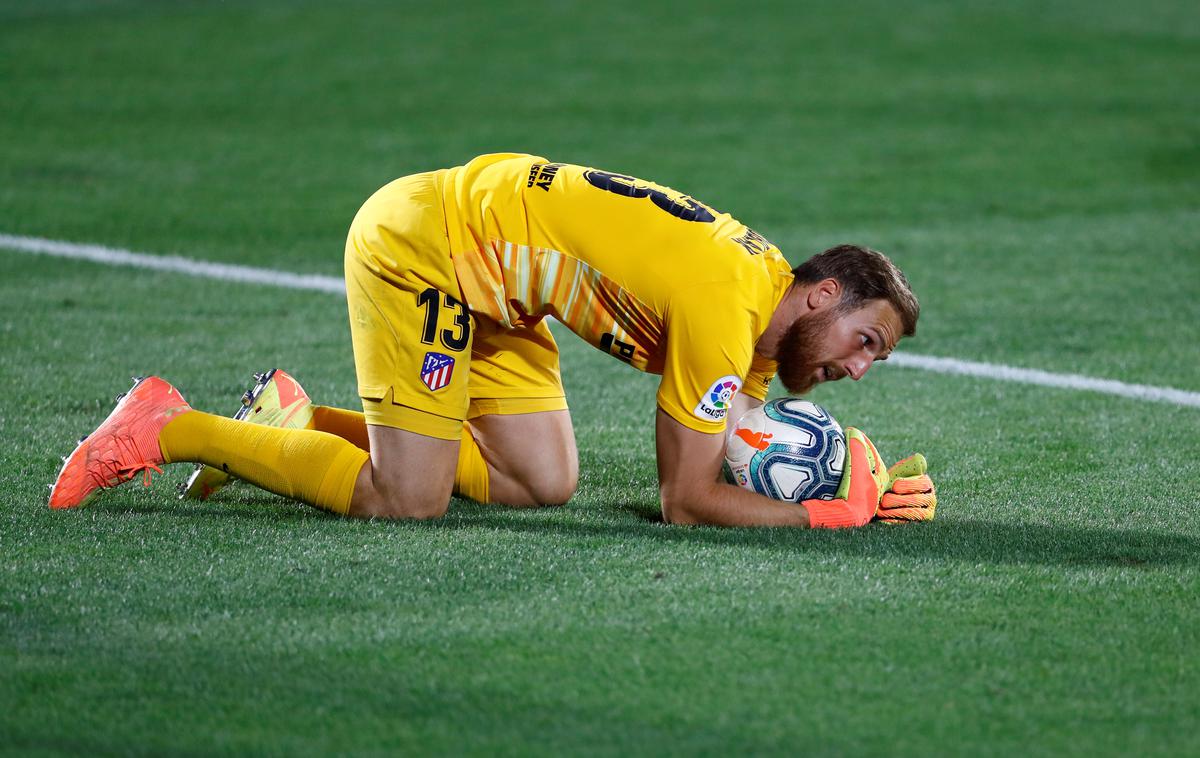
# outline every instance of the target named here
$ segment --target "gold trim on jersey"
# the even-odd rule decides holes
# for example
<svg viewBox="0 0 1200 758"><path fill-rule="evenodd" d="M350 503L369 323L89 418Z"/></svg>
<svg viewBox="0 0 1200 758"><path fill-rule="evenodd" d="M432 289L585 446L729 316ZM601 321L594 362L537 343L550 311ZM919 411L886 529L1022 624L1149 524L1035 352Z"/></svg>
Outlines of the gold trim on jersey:
<svg viewBox="0 0 1200 758"><path fill-rule="evenodd" d="M556 249L518 244L506 240L494 239L488 242L492 255L470 253L454 256L454 264L465 299L476 313L491 319L506 328L528 325L547 315L553 316L590 344L613 354L641 370L661 369L661 362L653 359L661 339L662 321L652 309L618 284L576 257Z"/></svg>

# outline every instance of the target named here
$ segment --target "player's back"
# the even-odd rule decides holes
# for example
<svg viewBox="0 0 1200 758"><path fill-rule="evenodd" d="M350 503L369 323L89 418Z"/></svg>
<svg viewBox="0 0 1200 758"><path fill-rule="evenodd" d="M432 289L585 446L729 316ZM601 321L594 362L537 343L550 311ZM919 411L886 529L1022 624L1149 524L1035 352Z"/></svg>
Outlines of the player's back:
<svg viewBox="0 0 1200 758"><path fill-rule="evenodd" d="M733 307L750 311L749 343L761 333L790 276L790 268L776 247L737 220L673 189L628 176L525 155L498 154L481 157L445 173L443 187L450 243L460 284L472 311L510 327L547 315L555 316L583 338L642 369L661 373L664 323L673 300L682 293L735 303Z"/></svg>

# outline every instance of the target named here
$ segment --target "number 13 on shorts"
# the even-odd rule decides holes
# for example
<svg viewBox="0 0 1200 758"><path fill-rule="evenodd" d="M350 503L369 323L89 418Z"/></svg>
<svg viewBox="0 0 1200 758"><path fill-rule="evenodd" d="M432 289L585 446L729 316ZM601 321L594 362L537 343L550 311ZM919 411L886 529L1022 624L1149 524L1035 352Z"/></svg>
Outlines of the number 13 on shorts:
<svg viewBox="0 0 1200 758"><path fill-rule="evenodd" d="M418 295L418 305L425 311L421 340L424 344L433 345L438 338L447 349L461 353L470 344L471 324L469 311L463 302L434 288L427 288ZM438 330L439 319L442 307L454 310L453 328Z"/></svg>
<svg viewBox="0 0 1200 758"><path fill-rule="evenodd" d="M417 295L418 306L424 311L421 342L426 345L434 345L459 354L470 347L471 324L469 311L463 302L434 288L426 288ZM424 353L420 375L421 380L432 393L449 385L452 379L456 361L453 356L434 350L429 350ZM453 311L452 327L439 329L439 322L444 320L442 316L443 309Z"/></svg>

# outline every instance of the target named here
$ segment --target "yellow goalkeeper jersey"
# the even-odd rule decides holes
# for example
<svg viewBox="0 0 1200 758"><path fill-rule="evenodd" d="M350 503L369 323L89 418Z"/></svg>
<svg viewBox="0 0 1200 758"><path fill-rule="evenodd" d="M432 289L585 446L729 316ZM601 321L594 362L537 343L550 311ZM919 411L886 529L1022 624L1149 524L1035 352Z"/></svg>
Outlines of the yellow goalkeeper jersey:
<svg viewBox="0 0 1200 758"><path fill-rule="evenodd" d="M793 278L787 261L773 244L734 218L668 187L623 175L522 154L491 154L445 172L441 182L452 259L462 293L472 312L512 329L552 315L586 341L638 369L663 376L656 402L673 419L702 432L721 432L732 397L740 390L763 400L776 365L754 354L754 347Z"/></svg>

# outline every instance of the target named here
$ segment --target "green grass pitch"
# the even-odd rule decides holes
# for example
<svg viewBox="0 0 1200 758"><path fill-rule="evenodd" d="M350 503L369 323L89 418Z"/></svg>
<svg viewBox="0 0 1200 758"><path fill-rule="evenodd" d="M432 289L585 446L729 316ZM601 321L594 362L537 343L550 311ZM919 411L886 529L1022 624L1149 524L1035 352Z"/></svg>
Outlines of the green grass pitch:
<svg viewBox="0 0 1200 758"><path fill-rule="evenodd" d="M201 409L232 413L252 370L286 366L321 403L355 406L352 360L341 298L0 252L0 751L15 754L466 754L1197 755L1200 742L1200 409L879 365L862 383L821 387L813 398L870 433L888 458L924 451L941 492L940 518L928 525L818 533L666 527L658 521L652 430L654 381L565 337L562 362L583 460L579 495L565 508L526 512L456 502L440 524L341 521L241 485L202 505L175 501L176 466L147 490L132 483L79 512L50 513L45 492L73 441L101 420L131 374L162 373ZM0 1L0 232L339 276L343 234L358 204L388 179L497 150L521 150L644 176L686 191L750 223L797 260L840 240L888 250L908 273L925 305L915 352L1200 391L1200 11L1192 1L833 3L155 3Z"/></svg>

